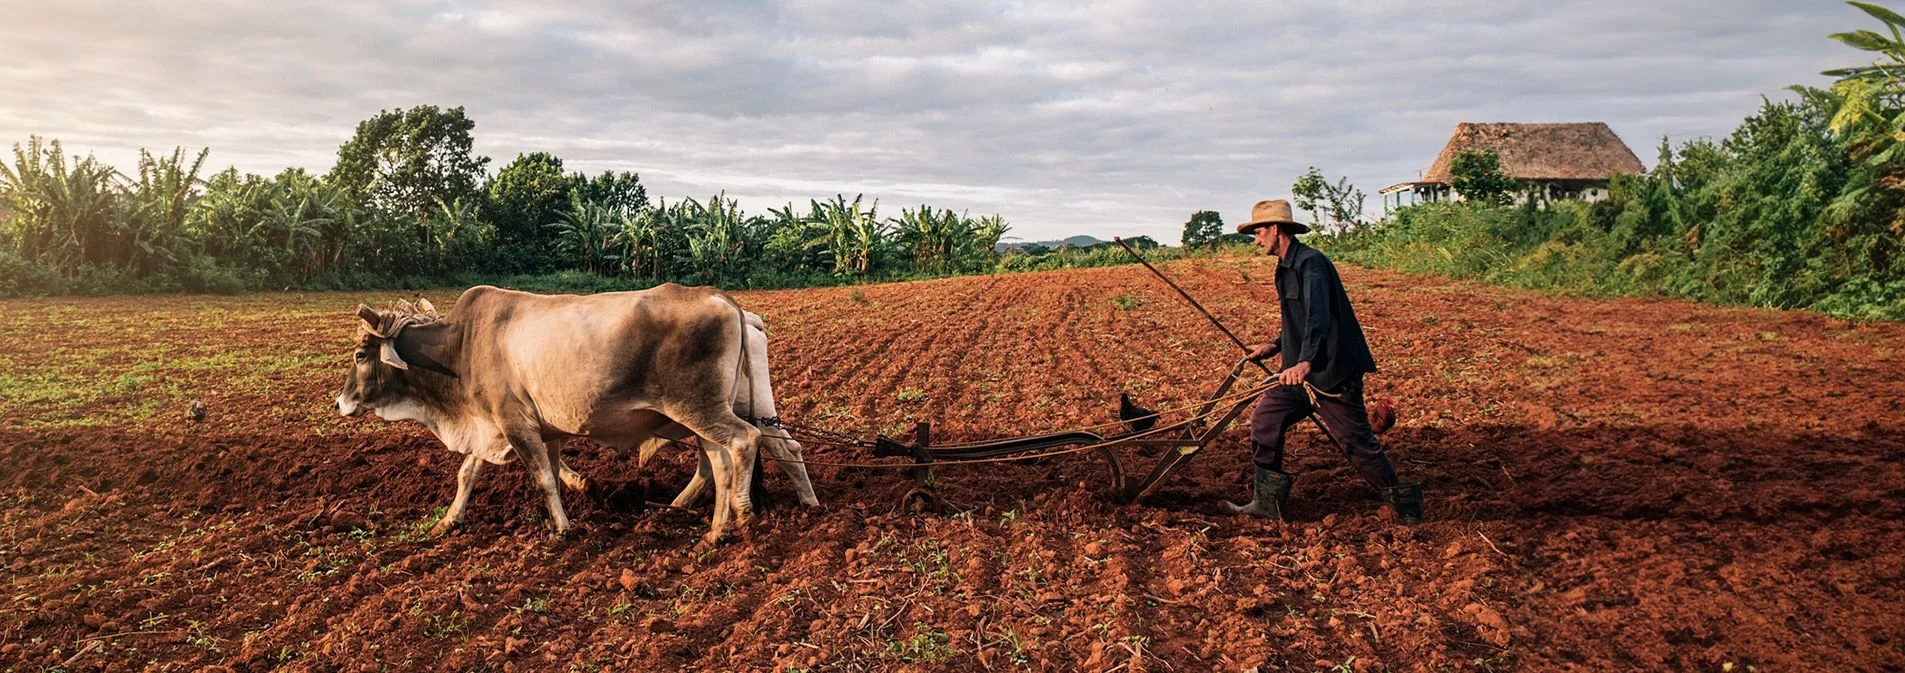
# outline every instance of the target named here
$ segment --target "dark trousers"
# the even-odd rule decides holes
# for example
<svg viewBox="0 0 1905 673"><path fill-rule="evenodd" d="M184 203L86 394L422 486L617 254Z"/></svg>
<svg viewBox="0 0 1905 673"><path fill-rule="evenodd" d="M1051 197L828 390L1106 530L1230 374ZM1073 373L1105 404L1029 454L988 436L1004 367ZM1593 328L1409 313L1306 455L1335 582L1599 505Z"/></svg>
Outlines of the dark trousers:
<svg viewBox="0 0 1905 673"><path fill-rule="evenodd" d="M1282 472L1285 438L1290 428L1313 413L1319 418L1337 447L1344 451L1349 461L1367 481L1378 488L1398 486L1396 474L1382 444L1372 431L1364 404L1362 378L1358 376L1316 396L1316 409L1302 386L1278 386L1266 391L1254 408L1251 429L1254 462L1258 466Z"/></svg>

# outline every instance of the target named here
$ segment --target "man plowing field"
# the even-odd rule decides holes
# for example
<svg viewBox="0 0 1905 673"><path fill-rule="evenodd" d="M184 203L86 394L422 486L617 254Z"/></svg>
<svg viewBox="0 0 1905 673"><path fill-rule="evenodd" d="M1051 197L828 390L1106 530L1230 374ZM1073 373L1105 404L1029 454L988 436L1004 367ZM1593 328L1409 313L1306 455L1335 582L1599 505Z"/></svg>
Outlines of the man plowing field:
<svg viewBox="0 0 1905 673"><path fill-rule="evenodd" d="M1423 515L1420 483L1400 483L1383 446L1374 433L1364 401L1363 376L1377 370L1336 268L1322 253L1297 241L1294 236L1310 231L1307 226L1294 221L1288 200L1268 200L1256 203L1250 220L1237 226L1238 233L1252 235L1255 244L1278 259L1274 281L1279 295L1282 326L1279 338L1256 349L1249 357L1258 361L1282 353L1284 366L1278 377L1282 385L1266 390L1253 411L1251 432L1255 470L1251 502L1242 506L1225 503L1232 512L1281 520L1294 478L1282 471L1286 430L1312 414L1357 470L1394 509L1401 523L1419 523Z"/></svg>

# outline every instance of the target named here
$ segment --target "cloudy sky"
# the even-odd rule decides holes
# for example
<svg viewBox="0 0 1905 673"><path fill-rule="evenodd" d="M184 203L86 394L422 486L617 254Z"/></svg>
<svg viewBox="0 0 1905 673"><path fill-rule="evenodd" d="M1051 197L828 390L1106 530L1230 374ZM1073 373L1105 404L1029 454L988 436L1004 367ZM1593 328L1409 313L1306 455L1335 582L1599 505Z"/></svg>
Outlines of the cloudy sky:
<svg viewBox="0 0 1905 673"><path fill-rule="evenodd" d="M1213 208L1235 223L1256 199L1286 195L1294 178L1312 164L1374 193L1425 168L1459 121L1607 121L1651 167L1658 139L1725 135L1766 96L1782 98L1789 83L1825 84L1819 70L1860 62L1860 54L1824 36L1875 23L1841 2L1820 0L1595 0L1283 2L992 2L823 0L812 2L465 2L0 0L0 143L40 134L129 170L138 148L210 147L212 164L267 174L291 165L326 171L357 122L383 109L423 104L466 107L492 172L523 151L553 151L571 170L636 170L654 195L703 197L723 190L751 211L838 193L878 198L883 210L924 203L1005 216L1019 238L1148 234L1173 242L1191 211Z"/></svg>

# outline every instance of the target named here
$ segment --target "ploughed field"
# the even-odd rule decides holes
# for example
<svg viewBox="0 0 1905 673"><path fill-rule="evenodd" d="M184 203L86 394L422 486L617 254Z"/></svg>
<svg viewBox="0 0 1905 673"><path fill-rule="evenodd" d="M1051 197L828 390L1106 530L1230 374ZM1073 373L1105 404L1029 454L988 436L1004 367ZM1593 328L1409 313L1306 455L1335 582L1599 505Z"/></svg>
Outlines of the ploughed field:
<svg viewBox="0 0 1905 673"><path fill-rule="evenodd" d="M357 300L387 303L403 293L75 299L0 303L0 670L1127 670L1726 670L1901 670L1905 659L1905 389L1905 325L1851 325L1818 316L1646 300L1588 301L1356 268L1342 269L1382 370L1370 391L1400 399L1399 425L1384 436L1404 478L1426 481L1427 524L1401 528L1310 425L1292 437L1293 522L1276 524L1221 515L1217 499L1246 497L1247 443L1240 423L1143 505L1108 499L1104 464L1094 455L938 470L942 493L963 509L941 516L895 511L908 483L895 471L815 466L821 509L800 509L778 467L762 474L775 502L725 545L696 554L707 511L660 508L693 471L687 450L669 451L647 468L589 443L571 444L568 463L592 479L590 493L564 496L578 530L551 540L539 495L518 465L485 471L465 527L439 540L422 535L452 495L457 460L418 425L338 418L331 401L345 374ZM783 417L848 432L900 432L922 417L947 441L1039 432L1111 421L1120 389L1159 409L1196 401L1234 359L1234 348L1139 266L738 295L766 318ZM1205 259L1167 267L1217 314L1254 341L1276 329L1272 259ZM813 461L866 461L853 449L808 445ZM204 422L188 420L189 400L204 400ZM453 294L425 293L446 308Z"/></svg>

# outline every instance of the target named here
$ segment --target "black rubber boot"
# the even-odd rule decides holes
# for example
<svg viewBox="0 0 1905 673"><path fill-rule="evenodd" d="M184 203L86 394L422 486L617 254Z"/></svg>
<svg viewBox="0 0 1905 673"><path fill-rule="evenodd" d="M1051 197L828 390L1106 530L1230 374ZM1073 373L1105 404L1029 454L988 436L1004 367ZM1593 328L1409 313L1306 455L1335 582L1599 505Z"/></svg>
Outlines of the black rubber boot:
<svg viewBox="0 0 1905 673"><path fill-rule="evenodd" d="M1398 523L1410 525L1418 524L1423 521L1422 485L1417 481L1383 489L1383 498L1395 510Z"/></svg>
<svg viewBox="0 0 1905 673"><path fill-rule="evenodd" d="M1242 514L1279 520L1284 520L1283 510L1294 480L1290 475L1261 467L1256 467L1252 487L1253 500L1249 503L1241 506L1228 502L1223 503L1226 509L1234 514Z"/></svg>

